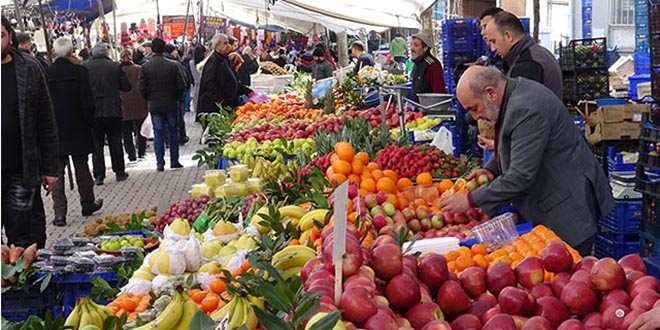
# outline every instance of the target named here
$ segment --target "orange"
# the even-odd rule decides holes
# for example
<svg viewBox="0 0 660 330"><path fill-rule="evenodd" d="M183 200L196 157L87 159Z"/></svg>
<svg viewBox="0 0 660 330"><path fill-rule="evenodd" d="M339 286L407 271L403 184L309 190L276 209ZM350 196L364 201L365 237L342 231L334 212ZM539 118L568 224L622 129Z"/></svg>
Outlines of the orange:
<svg viewBox="0 0 660 330"><path fill-rule="evenodd" d="M201 303L201 302L206 295L207 295L207 291L203 291L199 289L192 289L191 291L190 289L189 295L192 299L194 301L197 303Z"/></svg>
<svg viewBox="0 0 660 330"><path fill-rule="evenodd" d="M513 252L509 254L511 255L509 255L514 261L518 261L518 262L522 260L523 259L523 255L516 251Z"/></svg>
<svg viewBox="0 0 660 330"><path fill-rule="evenodd" d="M217 278L210 282L210 284L209 287L211 291L219 294L220 293L225 291L226 289L226 283L223 279L219 278Z"/></svg>
<svg viewBox="0 0 660 330"><path fill-rule="evenodd" d="M483 244L477 243L479 244L475 244L471 247L471 251L473 255L486 255L487 253L487 249L485 245Z"/></svg>
<svg viewBox="0 0 660 330"><path fill-rule="evenodd" d="M457 192L462 191L466 188L467 181L465 179L461 178L460 178L458 179L457 179L452 188L453 188L453 190Z"/></svg>
<svg viewBox="0 0 660 330"><path fill-rule="evenodd" d="M376 192L376 183L373 179L369 178L365 179L363 179L360 184L360 187L368 192Z"/></svg>
<svg viewBox="0 0 660 330"><path fill-rule="evenodd" d="M354 205L351 199L347 199L346 209L350 212L350 211L354 210Z"/></svg>
<svg viewBox="0 0 660 330"><path fill-rule="evenodd" d="M448 270L454 272L458 269L457 268L456 261L454 260L447 262Z"/></svg>
<svg viewBox="0 0 660 330"><path fill-rule="evenodd" d="M325 173L327 178L331 178L334 174L334 172L332 168L332 166L329 166L326 171Z"/></svg>
<svg viewBox="0 0 660 330"><path fill-rule="evenodd" d="M425 199L418 198L413 201L413 205L416 207L425 206L427 206L428 203L427 202Z"/></svg>
<svg viewBox="0 0 660 330"><path fill-rule="evenodd" d="M361 177L354 173L350 173L347 178L349 182L350 183L356 186L360 186L359 185L361 181Z"/></svg>
<svg viewBox="0 0 660 330"><path fill-rule="evenodd" d="M333 174L332 177L329 178L330 183L338 185L346 181L347 179L347 177L345 175L336 173L338 174Z"/></svg>
<svg viewBox="0 0 660 330"><path fill-rule="evenodd" d="M377 181L383 177L384 177L384 175L382 171L378 169L370 171L372 176L373 176L374 180L376 180Z"/></svg>
<svg viewBox="0 0 660 330"><path fill-rule="evenodd" d="M473 260L476 267L477 266L485 270L489 269L488 268L489 263L485 256L480 254L473 256Z"/></svg>
<svg viewBox="0 0 660 330"><path fill-rule="evenodd" d="M352 170L351 164L347 161L341 160L334 162L331 167L332 167L334 173L337 174L341 174L346 175L351 174Z"/></svg>
<svg viewBox="0 0 660 330"><path fill-rule="evenodd" d="M397 180L397 187L399 191L403 191L406 188L413 186L413 185L412 181L408 178L399 178L401 179Z"/></svg>
<svg viewBox="0 0 660 330"><path fill-rule="evenodd" d="M397 193L397 190L396 185L392 179L388 177L383 177L379 179L378 178L377 184L377 188L376 186L377 191L383 191L387 193L393 194Z"/></svg>
<svg viewBox="0 0 660 330"><path fill-rule="evenodd" d="M369 178L373 179L373 176L372 176L370 171L364 170L366 171L363 171L360 175L361 179L363 180L367 178Z"/></svg>
<svg viewBox="0 0 660 330"><path fill-rule="evenodd" d="M214 311L217 307L220 300L219 296L216 294L209 294L202 300L201 304L202 306L202 310L208 313Z"/></svg>
<svg viewBox="0 0 660 330"><path fill-rule="evenodd" d="M346 142L337 142L339 143L335 144L334 150L340 159L351 163L355 155L355 151L353 147L350 143Z"/></svg>
<svg viewBox="0 0 660 330"><path fill-rule="evenodd" d="M339 157L336 153L332 153L331 158L330 156L330 160L331 164L341 159Z"/></svg>
<svg viewBox="0 0 660 330"><path fill-rule="evenodd" d="M381 166L374 162L369 162L367 165L367 169L369 169L371 171L375 170L379 170Z"/></svg>
<svg viewBox="0 0 660 330"><path fill-rule="evenodd" d="M409 206L410 203L409 202L405 197L399 196L398 195L399 203L400 207L403 208Z"/></svg>
<svg viewBox="0 0 660 330"><path fill-rule="evenodd" d="M362 196L364 196L369 192L365 189L361 188L357 191L359 191L359 195Z"/></svg>
<svg viewBox="0 0 660 330"><path fill-rule="evenodd" d="M443 193L449 189L454 185L453 181L448 179L444 179L438 183L438 188L440 193Z"/></svg>
<svg viewBox="0 0 660 330"><path fill-rule="evenodd" d="M352 163L351 164L353 173L359 175L363 173L364 169L364 164L358 159L353 159Z"/></svg>
<svg viewBox="0 0 660 330"><path fill-rule="evenodd" d="M462 271L467 268L473 266L474 266L474 262L471 256L467 255L460 255L456 260L456 267L458 271Z"/></svg>
<svg viewBox="0 0 660 330"><path fill-rule="evenodd" d="M426 172L425 172L418 174L416 177L416 183L421 186L429 186L433 184L433 179L430 173Z"/></svg>
<svg viewBox="0 0 660 330"><path fill-rule="evenodd" d="M122 300L120 304L121 309L126 310L124 311L130 312L134 311L137 306L138 306L139 302L140 301L137 301L132 298L126 298Z"/></svg>
<svg viewBox="0 0 660 330"><path fill-rule="evenodd" d="M360 160L363 164L365 166L369 164L370 159L369 155L365 152L359 152L355 154L354 158Z"/></svg>
<svg viewBox="0 0 660 330"><path fill-rule="evenodd" d="M383 170L383 175L390 178L393 182L397 182L398 180L398 175L393 171L389 169L385 169L387 170Z"/></svg>
<svg viewBox="0 0 660 330"><path fill-rule="evenodd" d="M445 254L445 258L449 263L449 261L453 261L457 259L460 255L457 250L453 250L448 252Z"/></svg>
<svg viewBox="0 0 660 330"><path fill-rule="evenodd" d="M467 256L471 256L472 254L470 248L469 248L465 246L461 246L456 250L459 254L460 255Z"/></svg>
<svg viewBox="0 0 660 330"><path fill-rule="evenodd" d="M352 223L355 224L357 217L357 213L355 212L349 212L347 216L347 220Z"/></svg>
<svg viewBox="0 0 660 330"><path fill-rule="evenodd" d="M397 210L398 208L399 210L400 206L399 200L397 196L391 193L388 193L388 195L387 200L394 205Z"/></svg>

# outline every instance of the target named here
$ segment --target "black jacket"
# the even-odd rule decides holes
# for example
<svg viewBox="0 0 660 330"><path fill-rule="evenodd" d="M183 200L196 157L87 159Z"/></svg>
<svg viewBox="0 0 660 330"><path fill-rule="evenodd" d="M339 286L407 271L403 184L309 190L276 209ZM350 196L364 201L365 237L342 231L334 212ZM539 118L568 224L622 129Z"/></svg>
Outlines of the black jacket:
<svg viewBox="0 0 660 330"><path fill-rule="evenodd" d="M17 83L19 114L21 128L23 176L23 180L26 187L38 187L41 183L41 176L57 176L58 164L57 156L58 150L58 139L57 126L49 92L42 68L38 61L33 57L21 54L18 50L12 49L11 54L15 63Z"/></svg>
<svg viewBox="0 0 660 330"><path fill-rule="evenodd" d="M160 54L155 54L152 59L141 67L141 71L138 80L139 89L141 94L148 102L150 112L163 112L176 111L178 108L178 102L185 88L185 85L179 65L175 62L166 58Z"/></svg>
<svg viewBox="0 0 660 330"><path fill-rule="evenodd" d="M224 106L228 106L234 108L241 105L240 96L251 91L241 83L237 73L233 68L228 58L216 52L214 52L205 64L202 74L199 93L200 101L196 109L198 114L203 113L218 112L218 107L215 103L220 103Z"/></svg>
<svg viewBox="0 0 660 330"><path fill-rule="evenodd" d="M561 99L563 98L563 85L561 69L553 54L545 48L537 43L531 36L525 35L522 39L515 44L504 58L504 70L508 77L522 77L536 81L544 85L550 89Z"/></svg>
<svg viewBox="0 0 660 330"><path fill-rule="evenodd" d="M59 156L76 155L85 155L90 153L94 150L92 130L95 110L93 97L89 82L87 69L80 65L76 65L66 58L59 58L47 69L47 76L48 86L52 96L53 106L58 127L59 139Z"/></svg>
<svg viewBox="0 0 660 330"><path fill-rule="evenodd" d="M259 67L257 61L253 58L247 54L241 54L244 61L243 65L239 68L238 72L240 80L243 85L250 86L251 84L251 75L257 72Z"/></svg>
<svg viewBox="0 0 660 330"><path fill-rule="evenodd" d="M88 70L88 74L93 96L95 100L95 118L122 118L122 113L120 91L130 91L131 84L125 73L121 68L119 63L114 62L106 56L94 57L88 61L84 62L83 65Z"/></svg>

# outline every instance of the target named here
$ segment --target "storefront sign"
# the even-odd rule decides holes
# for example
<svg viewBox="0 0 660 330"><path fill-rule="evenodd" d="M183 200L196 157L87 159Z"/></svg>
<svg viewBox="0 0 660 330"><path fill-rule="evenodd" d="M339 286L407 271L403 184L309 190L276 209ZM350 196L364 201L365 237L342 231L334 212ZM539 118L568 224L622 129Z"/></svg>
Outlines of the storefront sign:
<svg viewBox="0 0 660 330"><path fill-rule="evenodd" d="M184 27L186 19L186 15L175 15L173 16L162 16L162 27L164 36L171 38L176 38L182 36L184 31ZM191 36L195 34L195 25L194 18L191 14L188 18L187 33L188 36Z"/></svg>
<svg viewBox="0 0 660 330"><path fill-rule="evenodd" d="M225 18L214 16L203 16L203 27L206 31L206 29L220 30L225 29L228 25L228 20Z"/></svg>

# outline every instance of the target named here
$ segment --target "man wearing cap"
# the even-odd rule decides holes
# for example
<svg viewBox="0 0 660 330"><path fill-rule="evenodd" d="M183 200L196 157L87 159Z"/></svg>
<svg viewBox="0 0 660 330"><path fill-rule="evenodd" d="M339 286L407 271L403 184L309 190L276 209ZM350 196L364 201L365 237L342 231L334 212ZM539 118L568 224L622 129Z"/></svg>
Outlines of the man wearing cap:
<svg viewBox="0 0 660 330"><path fill-rule="evenodd" d="M144 49L144 55L143 62L145 63L149 61L153 56L152 46L152 42L148 41L142 44L142 48ZM142 64L144 63L140 64L138 65L144 65Z"/></svg>
<svg viewBox="0 0 660 330"><path fill-rule="evenodd" d="M369 54L365 53L365 48L364 44L360 41L354 41L351 47L352 54L357 60L356 64L353 71L356 73L364 67L370 66L374 66L375 63L373 59Z"/></svg>
<svg viewBox="0 0 660 330"><path fill-rule="evenodd" d="M430 33L423 32L412 35L411 50L411 56L414 66L411 74L412 84L413 100L418 101L417 93L446 93L446 89L443 70L442 66L438 59L431 55L430 50L433 45L432 35Z"/></svg>

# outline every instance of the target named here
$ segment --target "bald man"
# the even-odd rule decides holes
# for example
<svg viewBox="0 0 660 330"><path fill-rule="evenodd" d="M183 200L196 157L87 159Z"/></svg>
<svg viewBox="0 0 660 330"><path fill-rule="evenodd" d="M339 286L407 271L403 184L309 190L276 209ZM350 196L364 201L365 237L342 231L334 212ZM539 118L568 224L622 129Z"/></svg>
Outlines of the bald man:
<svg viewBox="0 0 660 330"><path fill-rule="evenodd" d="M579 132L573 123L566 108L551 90L537 82L523 78L506 78L497 68L476 66L468 69L459 81L457 87L457 97L465 109L476 119L483 119L495 127L495 155L481 168L470 173L469 180L485 174L491 179L491 183L467 194L454 194L441 199L440 205L446 212L463 212L471 207L480 207L490 215L510 203L514 204L524 217L536 224L543 224L551 228L563 239L585 256L591 254L597 221L612 209L614 202L607 178Z"/></svg>

